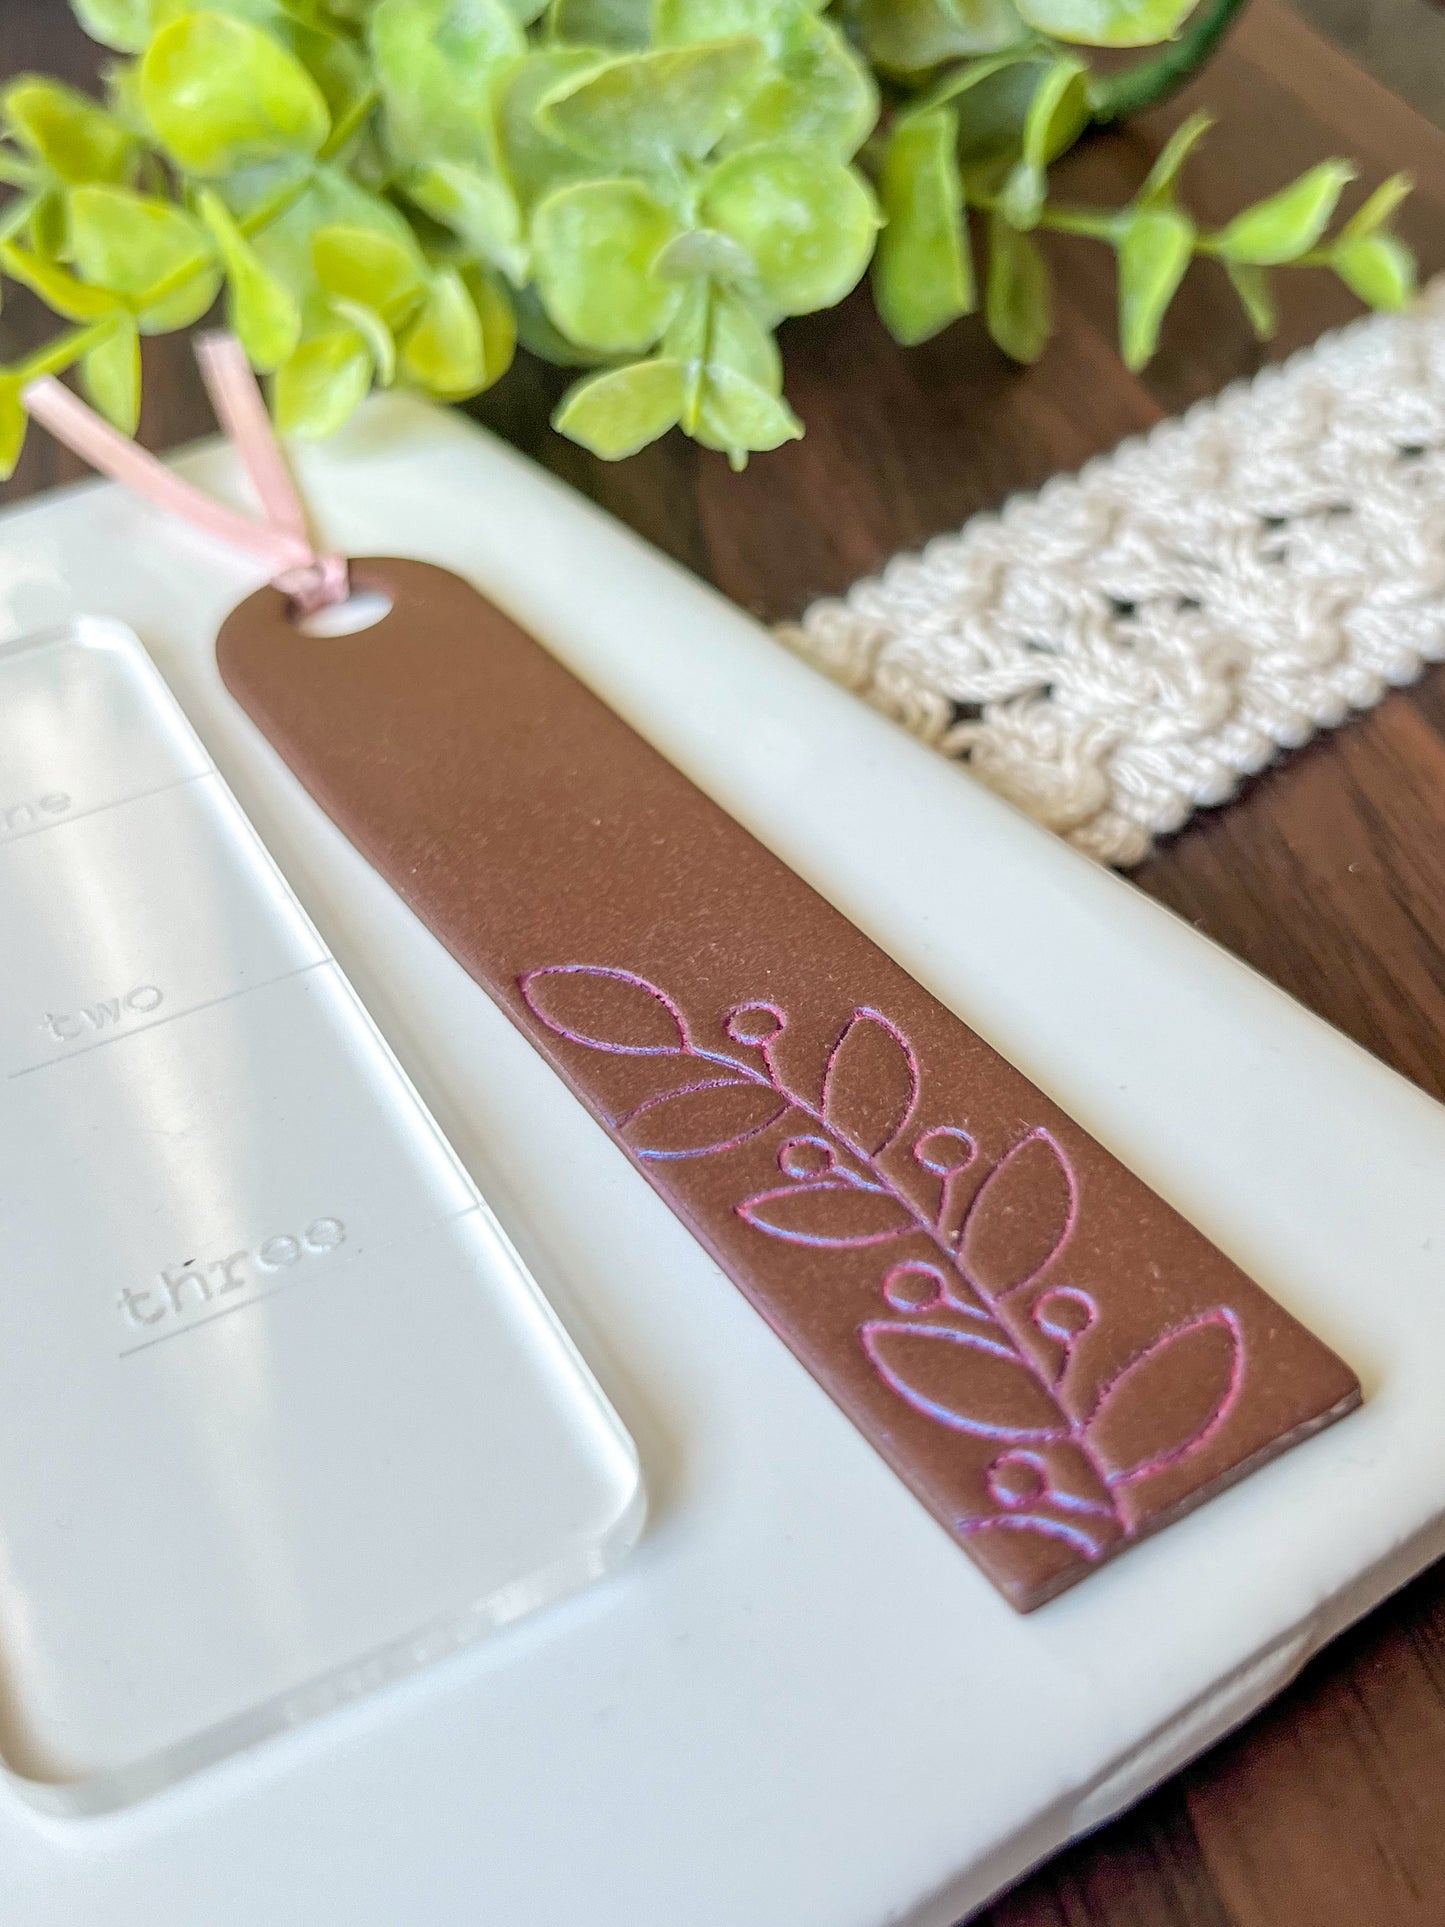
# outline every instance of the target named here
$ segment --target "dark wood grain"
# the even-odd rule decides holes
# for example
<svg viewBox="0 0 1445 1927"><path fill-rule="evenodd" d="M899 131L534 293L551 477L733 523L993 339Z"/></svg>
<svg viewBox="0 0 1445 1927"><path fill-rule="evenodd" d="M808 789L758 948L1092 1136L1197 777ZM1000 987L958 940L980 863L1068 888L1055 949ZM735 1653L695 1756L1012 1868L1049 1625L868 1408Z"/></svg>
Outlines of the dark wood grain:
<svg viewBox="0 0 1445 1927"><path fill-rule="evenodd" d="M475 414L763 618L782 617L1019 488L1033 486L1259 365L1223 279L1196 269L1170 318L1164 350L1145 378L1128 377L1113 354L1110 262L1083 242L1052 249L1059 276L1059 337L1039 368L1022 375L1005 364L970 322L908 356L888 344L862 297L785 330L790 396L809 427L806 441L756 462L742 477L674 437L619 468L600 465L550 433L546 417L566 378L521 364ZM1445 1574L1437 1569L1335 1645L1269 1710L1129 1816L1065 1854L985 1914L1000 1927L1445 1927ZM1445 1091L1445 675L1441 671L1265 774L1230 808L1199 818L1136 873L1136 881L1438 1097ZM1180 113L1206 99L1222 124L1191 172L1191 198L1217 218L1328 152L1354 154L1369 180L1405 165L1420 184L1404 223L1428 270L1445 266L1445 137L1272 0L1258 0L1227 50L1188 98L1142 126L1093 143L1069 162L1072 194L1123 199ZM1419 0L1309 0L1435 118L1445 118L1445 24ZM85 80L96 62L57 0L0 0L0 74L38 65ZM184 344L150 343L143 437L163 447L209 427ZM1351 314L1349 298L1321 274L1287 283L1279 355ZM75 474L76 464L36 436L8 493L13 497ZM44 321L18 299L0 317L0 356L11 358Z"/></svg>

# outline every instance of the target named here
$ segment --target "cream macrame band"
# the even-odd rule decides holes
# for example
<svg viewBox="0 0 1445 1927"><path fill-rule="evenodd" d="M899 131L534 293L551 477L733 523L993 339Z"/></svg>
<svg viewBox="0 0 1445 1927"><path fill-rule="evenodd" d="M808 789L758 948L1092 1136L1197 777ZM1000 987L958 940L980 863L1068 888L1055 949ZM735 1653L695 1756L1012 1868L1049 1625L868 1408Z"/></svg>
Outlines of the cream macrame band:
<svg viewBox="0 0 1445 1927"><path fill-rule="evenodd" d="M785 642L1081 848L1109 864L1132 865L1198 808L1228 801L1243 777L1416 677L1427 662L1445 658L1445 276L1408 313L1363 320L1061 479L934 541L780 631Z"/></svg>

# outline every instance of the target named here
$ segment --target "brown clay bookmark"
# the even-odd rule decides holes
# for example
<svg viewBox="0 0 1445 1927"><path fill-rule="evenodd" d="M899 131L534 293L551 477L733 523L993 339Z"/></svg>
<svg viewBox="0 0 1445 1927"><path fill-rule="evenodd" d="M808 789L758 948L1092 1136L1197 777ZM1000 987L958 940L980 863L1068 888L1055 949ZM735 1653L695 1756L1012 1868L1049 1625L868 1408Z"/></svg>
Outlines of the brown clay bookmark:
<svg viewBox="0 0 1445 1927"><path fill-rule="evenodd" d="M224 680L320 804L567 1081L856 1426L1015 1606L1027 1611L1359 1402L1359 1384L1346 1366L516 626L456 576L412 560L355 563L352 579L391 596L393 611L369 631L328 640L300 634L278 589L261 590L227 619L217 647Z"/></svg>

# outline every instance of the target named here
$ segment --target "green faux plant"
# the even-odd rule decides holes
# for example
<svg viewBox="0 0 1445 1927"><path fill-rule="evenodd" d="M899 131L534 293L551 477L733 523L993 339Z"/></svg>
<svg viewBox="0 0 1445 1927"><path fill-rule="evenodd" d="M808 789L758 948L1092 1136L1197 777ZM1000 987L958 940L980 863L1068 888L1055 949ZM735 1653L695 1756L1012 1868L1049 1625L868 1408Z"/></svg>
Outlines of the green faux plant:
<svg viewBox="0 0 1445 1927"><path fill-rule="evenodd" d="M200 12L181 0L73 0L88 33L114 51L104 106L46 78L22 77L0 95L0 276L27 286L70 326L20 364L0 369L0 469L12 469L26 432L19 392L31 378L73 368L94 404L129 433L140 410L140 336L189 326L223 293L227 316L258 370L271 375L281 429L315 437L337 429L374 384L401 382L446 400L474 396L505 373L517 346L580 371L553 418L561 432L608 459L628 455L675 426L738 464L803 432L782 394L779 321L837 304L870 269L877 309L900 342L918 343L980 306L993 340L1019 362L1037 358L1051 333L1050 272L1037 236L1050 229L1093 237L1117 254L1120 352L1134 370L1151 358L1168 303L1197 257L1222 266L1259 334L1271 331L1270 271L1295 263L1331 267L1368 304L1398 307L1412 291L1413 261L1387 223L1409 184L1395 177L1331 233L1350 165L1330 159L1212 232L1192 220L1177 194L1181 168L1209 122L1199 115L1178 128L1128 206L1108 210L1052 199L1049 167L1086 132L1163 98L1208 55L1240 1L1066 0L515 0L217 0ZM1079 48L1160 48L1103 74Z"/></svg>

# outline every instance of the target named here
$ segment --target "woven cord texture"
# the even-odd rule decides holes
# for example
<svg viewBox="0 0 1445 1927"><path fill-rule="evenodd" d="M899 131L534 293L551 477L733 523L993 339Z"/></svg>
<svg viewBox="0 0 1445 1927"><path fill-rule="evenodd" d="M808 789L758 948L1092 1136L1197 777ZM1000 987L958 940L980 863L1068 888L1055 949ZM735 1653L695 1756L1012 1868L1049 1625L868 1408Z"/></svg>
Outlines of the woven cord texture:
<svg viewBox="0 0 1445 1927"><path fill-rule="evenodd" d="M1044 488L927 545L779 631L787 644L948 755L1042 823L1100 860L1127 867L1199 808L1227 802L1245 777L1445 658L1445 276L1407 313L1363 320Z"/></svg>

